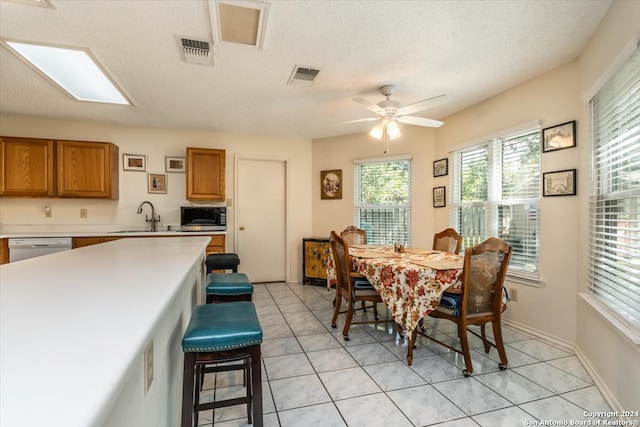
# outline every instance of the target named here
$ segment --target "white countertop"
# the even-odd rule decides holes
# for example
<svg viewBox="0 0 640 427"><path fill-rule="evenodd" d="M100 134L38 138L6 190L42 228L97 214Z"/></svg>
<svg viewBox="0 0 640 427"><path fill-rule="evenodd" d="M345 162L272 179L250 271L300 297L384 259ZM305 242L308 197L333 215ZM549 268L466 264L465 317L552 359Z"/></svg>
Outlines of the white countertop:
<svg viewBox="0 0 640 427"><path fill-rule="evenodd" d="M183 236L222 235L226 235L227 231L186 231L186 232L175 230L168 231L162 230L154 232L150 232L146 230L138 230L131 228L109 228L106 230L87 231L69 230L59 230L53 229L35 230L23 229L19 231L14 230L0 231L0 238L20 238L49 237L84 237L107 236L121 237L134 236L147 236L151 237L166 236Z"/></svg>
<svg viewBox="0 0 640 427"><path fill-rule="evenodd" d="M178 290L186 275L201 259L209 239L204 237L125 239L25 260L0 266L0 425L8 427L21 426L98 426L115 401L131 367L142 350L154 326Z"/></svg>

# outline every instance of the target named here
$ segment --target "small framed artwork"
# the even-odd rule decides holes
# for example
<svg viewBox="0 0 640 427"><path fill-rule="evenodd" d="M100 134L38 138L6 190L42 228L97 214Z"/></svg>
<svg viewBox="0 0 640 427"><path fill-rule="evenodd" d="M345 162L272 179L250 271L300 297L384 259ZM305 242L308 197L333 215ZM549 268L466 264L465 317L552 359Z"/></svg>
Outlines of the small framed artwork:
<svg viewBox="0 0 640 427"><path fill-rule="evenodd" d="M123 154L123 171L146 171L146 155Z"/></svg>
<svg viewBox="0 0 640 427"><path fill-rule="evenodd" d="M444 159L437 160L433 162L433 176L435 177L444 176L448 175L448 158L444 158Z"/></svg>
<svg viewBox="0 0 640 427"><path fill-rule="evenodd" d="M166 174L148 174L148 193L161 194L167 193L167 189Z"/></svg>
<svg viewBox="0 0 640 427"><path fill-rule="evenodd" d="M543 152L547 152L569 148L576 147L576 120L544 129L542 130L543 148Z"/></svg>
<svg viewBox="0 0 640 427"><path fill-rule="evenodd" d="M185 157L165 157L165 168L166 172L183 173L186 171L185 164Z"/></svg>
<svg viewBox="0 0 640 427"><path fill-rule="evenodd" d="M446 207L446 187L442 186L440 187L434 187L433 190L433 207L435 208L442 207Z"/></svg>
<svg viewBox="0 0 640 427"><path fill-rule="evenodd" d="M321 171L321 199L342 199L342 170L329 170L327 171Z"/></svg>
<svg viewBox="0 0 640 427"><path fill-rule="evenodd" d="M543 196L569 196L577 194L576 182L576 169L569 169L571 170L566 170L543 173Z"/></svg>

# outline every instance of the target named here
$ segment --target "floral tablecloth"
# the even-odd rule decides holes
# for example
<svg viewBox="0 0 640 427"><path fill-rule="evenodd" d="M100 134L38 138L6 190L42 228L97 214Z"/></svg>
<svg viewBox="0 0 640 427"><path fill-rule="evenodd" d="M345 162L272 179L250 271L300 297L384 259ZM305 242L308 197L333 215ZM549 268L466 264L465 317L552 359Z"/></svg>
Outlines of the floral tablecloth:
<svg viewBox="0 0 640 427"><path fill-rule="evenodd" d="M463 256L437 251L407 248L404 253L396 253L392 246L350 245L349 250L351 256L352 270L363 274L380 294L384 303L392 313L394 320L408 332L414 331L419 321L438 306L443 292L448 288L457 289L462 288L461 278L463 263ZM334 287L336 283L335 265L331 253L327 263L327 282L329 287Z"/></svg>

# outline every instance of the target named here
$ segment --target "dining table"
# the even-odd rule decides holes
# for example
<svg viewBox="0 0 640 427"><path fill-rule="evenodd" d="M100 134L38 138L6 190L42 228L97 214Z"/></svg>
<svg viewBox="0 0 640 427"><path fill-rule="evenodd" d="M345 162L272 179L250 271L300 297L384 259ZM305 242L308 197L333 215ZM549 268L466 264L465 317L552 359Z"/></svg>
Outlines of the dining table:
<svg viewBox="0 0 640 427"><path fill-rule="evenodd" d="M349 245L351 271L363 274L380 295L382 300L391 313L393 319L409 339L407 358L408 365L412 363L415 332L421 319L437 308L444 292L462 293L462 277L464 256L447 252L416 248L399 248L388 245ZM336 286L335 264L331 252L327 261L327 285L330 289ZM503 305L506 309L506 300L503 294Z"/></svg>

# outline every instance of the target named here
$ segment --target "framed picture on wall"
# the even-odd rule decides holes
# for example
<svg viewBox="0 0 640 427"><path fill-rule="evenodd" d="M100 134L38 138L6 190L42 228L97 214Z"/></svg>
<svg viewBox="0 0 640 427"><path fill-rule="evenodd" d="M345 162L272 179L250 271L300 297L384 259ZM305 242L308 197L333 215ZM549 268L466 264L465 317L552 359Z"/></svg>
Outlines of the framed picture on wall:
<svg viewBox="0 0 640 427"><path fill-rule="evenodd" d="M342 199L342 170L328 170L326 171L321 171L321 199Z"/></svg>
<svg viewBox="0 0 640 427"><path fill-rule="evenodd" d="M185 161L185 157L165 157L165 168L166 172L186 173Z"/></svg>
<svg viewBox="0 0 640 427"><path fill-rule="evenodd" d="M576 181L576 169L569 169L571 170L566 170L543 173L543 196L568 196L577 194Z"/></svg>
<svg viewBox="0 0 640 427"><path fill-rule="evenodd" d="M148 193L157 194L162 194L167 193L167 189L166 174L148 174Z"/></svg>
<svg viewBox="0 0 640 427"><path fill-rule="evenodd" d="M576 147L576 120L547 128L542 129L543 145L543 152L547 152Z"/></svg>
<svg viewBox="0 0 640 427"><path fill-rule="evenodd" d="M433 176L435 177L444 176L448 175L448 158L444 158L444 159L437 160L433 162Z"/></svg>
<svg viewBox="0 0 640 427"><path fill-rule="evenodd" d="M441 187L437 187L433 188L433 207L435 208L442 207L446 207L446 187L442 186Z"/></svg>
<svg viewBox="0 0 640 427"><path fill-rule="evenodd" d="M146 171L146 155L127 154L123 154L123 171Z"/></svg>

